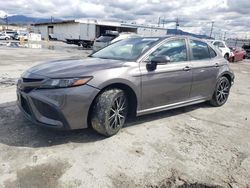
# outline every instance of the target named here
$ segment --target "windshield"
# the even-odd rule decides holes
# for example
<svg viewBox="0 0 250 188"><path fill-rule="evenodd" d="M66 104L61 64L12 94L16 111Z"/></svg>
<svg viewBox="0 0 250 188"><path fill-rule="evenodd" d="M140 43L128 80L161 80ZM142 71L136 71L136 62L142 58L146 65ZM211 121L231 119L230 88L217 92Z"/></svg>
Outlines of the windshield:
<svg viewBox="0 0 250 188"><path fill-rule="evenodd" d="M139 56L158 41L159 41L159 38L129 38L131 39L126 39L115 43L106 47L95 53L91 55L91 57L102 58L106 59L110 59L125 60L130 61L138 59Z"/></svg>

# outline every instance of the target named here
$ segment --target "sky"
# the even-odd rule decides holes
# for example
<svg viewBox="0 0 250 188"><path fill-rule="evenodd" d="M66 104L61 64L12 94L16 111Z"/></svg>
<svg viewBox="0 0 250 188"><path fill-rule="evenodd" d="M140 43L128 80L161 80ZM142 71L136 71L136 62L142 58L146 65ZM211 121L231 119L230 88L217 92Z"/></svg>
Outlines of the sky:
<svg viewBox="0 0 250 188"><path fill-rule="evenodd" d="M224 34L227 37L233 37L250 38L250 0L42 0L0 0L0 17L4 17L6 15L23 15L33 17L39 17L48 18L52 16L55 18L66 19L72 19L87 18L92 19L125 21L128 23L134 22L142 24L157 24L159 20L165 20L164 28L175 28L175 21L178 17L180 27L179 28L185 31L192 32L198 34L205 34L209 35L211 27L212 21L214 22L213 36L224 38Z"/></svg>

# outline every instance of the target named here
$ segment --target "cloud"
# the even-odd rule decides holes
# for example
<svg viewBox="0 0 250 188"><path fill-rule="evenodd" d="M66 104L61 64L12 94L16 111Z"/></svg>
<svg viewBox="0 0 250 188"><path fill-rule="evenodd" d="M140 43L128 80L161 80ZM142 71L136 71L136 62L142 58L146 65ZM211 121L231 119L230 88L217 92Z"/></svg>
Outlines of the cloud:
<svg viewBox="0 0 250 188"><path fill-rule="evenodd" d="M1 10L0 11L0 18L2 18L6 16L7 14L5 11Z"/></svg>
<svg viewBox="0 0 250 188"><path fill-rule="evenodd" d="M109 0L52 0L48 1L34 0L20 0L12 1L0 0L0 18L7 14L10 15L24 15L28 16L48 18L52 16L56 18L66 19L89 18L106 19L131 22L144 23L146 24L153 23L157 24L160 16L161 20L166 19L165 27L172 28L176 27L174 22L178 16L180 23L180 28L186 31L190 31L202 34L208 34L209 36L212 21L214 21L214 33L221 33L228 32L227 36L240 34L242 36L246 36L250 37L250 1L248 0L115 0L117 1Z"/></svg>

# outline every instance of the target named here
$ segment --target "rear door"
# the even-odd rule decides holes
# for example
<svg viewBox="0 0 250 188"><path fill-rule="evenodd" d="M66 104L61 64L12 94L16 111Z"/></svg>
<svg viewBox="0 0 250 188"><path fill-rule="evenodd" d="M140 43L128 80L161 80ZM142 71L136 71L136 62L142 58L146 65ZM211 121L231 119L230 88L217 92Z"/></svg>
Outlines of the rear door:
<svg viewBox="0 0 250 188"><path fill-rule="evenodd" d="M190 95L191 100L192 99L201 99L211 97L212 94L214 90L219 69L219 65L216 59L217 54L216 53L207 43L203 42L204 41L189 39L189 43L191 54L192 71L193 75L192 87Z"/></svg>

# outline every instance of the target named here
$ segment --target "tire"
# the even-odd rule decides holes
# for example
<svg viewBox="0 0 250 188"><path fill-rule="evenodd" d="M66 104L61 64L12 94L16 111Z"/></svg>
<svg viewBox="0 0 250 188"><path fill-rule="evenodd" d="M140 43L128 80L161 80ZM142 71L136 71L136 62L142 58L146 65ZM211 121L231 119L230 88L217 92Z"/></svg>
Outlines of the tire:
<svg viewBox="0 0 250 188"><path fill-rule="evenodd" d="M220 77L217 82L216 85L214 93L212 99L209 101L211 105L217 107L221 106L225 104L228 98L231 86L230 82L229 82L228 78L227 78L223 76L224 77Z"/></svg>
<svg viewBox="0 0 250 188"><path fill-rule="evenodd" d="M119 131L123 126L125 122L127 117L128 107L128 101L126 93L123 90L119 89L108 89L110 90L106 90L97 97L94 103L91 114L91 124L94 129L95 130L99 133L108 137L114 135L119 132Z"/></svg>
<svg viewBox="0 0 250 188"><path fill-rule="evenodd" d="M9 40L8 36L7 38L6 36L5 40Z"/></svg>
<svg viewBox="0 0 250 188"><path fill-rule="evenodd" d="M84 43L82 43L82 47L85 48L86 48L87 45Z"/></svg>
<svg viewBox="0 0 250 188"><path fill-rule="evenodd" d="M229 59L229 55L227 54L225 54L224 57L227 61Z"/></svg>

